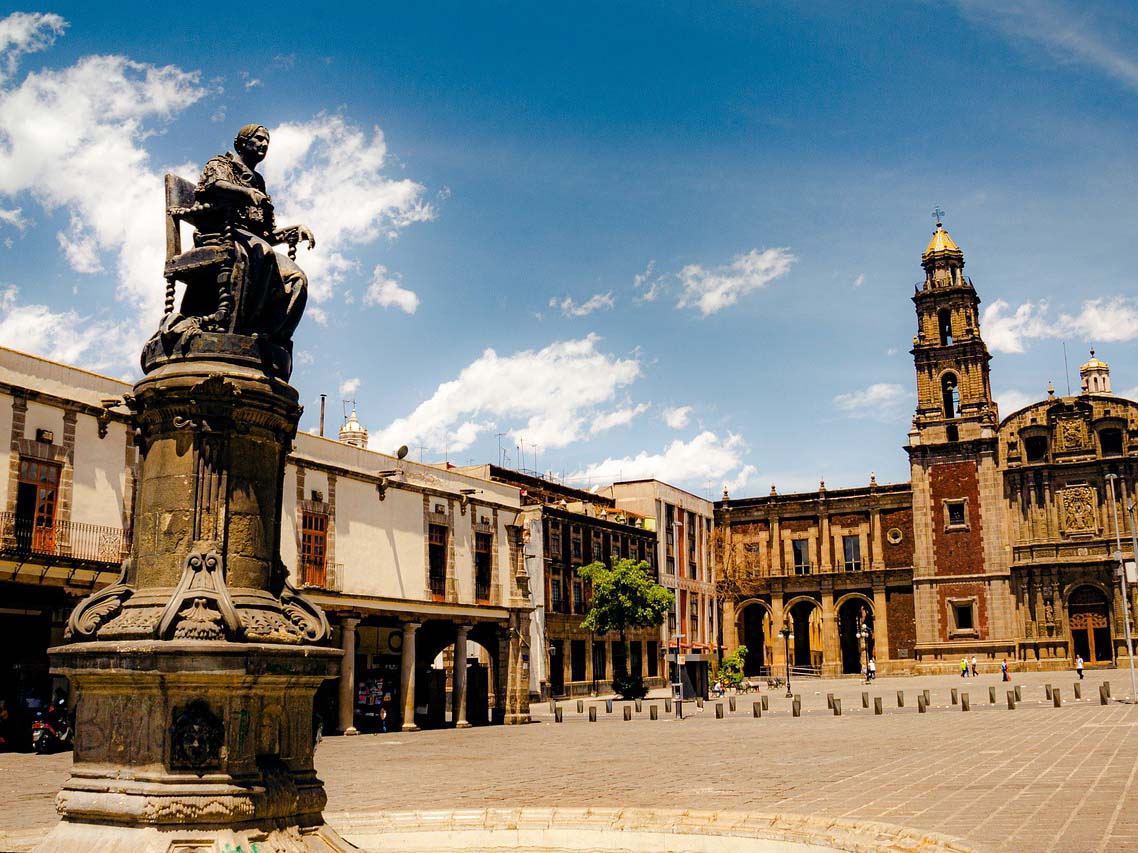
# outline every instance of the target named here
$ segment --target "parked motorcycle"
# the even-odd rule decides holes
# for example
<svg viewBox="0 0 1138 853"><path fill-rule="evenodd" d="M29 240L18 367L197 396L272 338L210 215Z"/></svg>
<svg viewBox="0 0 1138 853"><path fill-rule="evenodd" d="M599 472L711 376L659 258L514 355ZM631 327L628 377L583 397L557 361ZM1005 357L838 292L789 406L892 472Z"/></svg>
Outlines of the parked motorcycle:
<svg viewBox="0 0 1138 853"><path fill-rule="evenodd" d="M38 754L60 751L72 748L72 730L66 708L59 707L52 705L47 712L37 711L32 726L32 742L33 750Z"/></svg>

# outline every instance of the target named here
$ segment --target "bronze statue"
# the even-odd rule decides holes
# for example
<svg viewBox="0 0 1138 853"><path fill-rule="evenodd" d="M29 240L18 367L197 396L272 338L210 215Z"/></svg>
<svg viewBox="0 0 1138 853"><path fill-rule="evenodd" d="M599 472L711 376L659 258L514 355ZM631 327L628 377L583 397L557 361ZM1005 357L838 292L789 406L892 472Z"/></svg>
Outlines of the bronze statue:
<svg viewBox="0 0 1138 853"><path fill-rule="evenodd" d="M263 178L256 170L268 151L270 136L264 125L246 125L235 135L234 150L208 160L196 186L171 174L166 177L167 213L166 312L158 334L144 355L144 368L159 343L168 356L176 349L186 350L201 333L216 332L257 337L291 354L291 341L307 300L307 278L295 261L296 246L302 241L315 248L315 236L304 224L277 228L272 201ZM182 251L179 223L184 220L194 226L193 249ZM179 280L187 286L178 312L174 312L174 288ZM284 243L289 247L287 256L273 249ZM278 365L287 378L291 364ZM266 360L279 363L281 358L267 355Z"/></svg>

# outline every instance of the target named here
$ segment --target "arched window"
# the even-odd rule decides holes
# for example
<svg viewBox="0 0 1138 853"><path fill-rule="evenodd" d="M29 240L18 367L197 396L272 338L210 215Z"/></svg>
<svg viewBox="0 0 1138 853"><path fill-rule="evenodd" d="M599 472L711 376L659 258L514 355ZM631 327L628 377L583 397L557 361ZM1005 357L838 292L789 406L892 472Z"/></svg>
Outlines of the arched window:
<svg viewBox="0 0 1138 853"><path fill-rule="evenodd" d="M942 378L942 404L944 417L950 419L956 417L959 412L959 392L957 378L955 374L948 372Z"/></svg>
<svg viewBox="0 0 1138 853"><path fill-rule="evenodd" d="M947 308L943 308L938 311L938 324L940 341L941 345L948 345L953 344L951 316L951 311Z"/></svg>

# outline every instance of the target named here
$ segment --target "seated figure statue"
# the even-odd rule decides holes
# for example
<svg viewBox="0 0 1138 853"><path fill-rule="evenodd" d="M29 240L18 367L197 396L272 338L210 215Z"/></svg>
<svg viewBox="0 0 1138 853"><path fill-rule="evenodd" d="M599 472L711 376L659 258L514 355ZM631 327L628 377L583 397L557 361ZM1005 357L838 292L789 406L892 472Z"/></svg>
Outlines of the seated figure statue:
<svg viewBox="0 0 1138 853"><path fill-rule="evenodd" d="M176 178L167 178L168 216L181 218L195 226L194 250L167 260L167 313L157 337L169 342L178 341L184 346L201 332L214 331L260 337L291 352L291 339L303 312L307 297L307 277L294 260L296 244L306 242L310 250L316 245L313 233L303 225L277 228L273 205L263 178L255 169L266 156L270 139L267 129L259 124L242 127L234 140L234 151L209 159L193 192L193 205L183 208L170 206L180 183L188 194L189 184ZM187 285L178 313L173 312L172 290L175 277ZM275 246L288 243L288 256L275 252ZM209 264L196 258L218 259Z"/></svg>

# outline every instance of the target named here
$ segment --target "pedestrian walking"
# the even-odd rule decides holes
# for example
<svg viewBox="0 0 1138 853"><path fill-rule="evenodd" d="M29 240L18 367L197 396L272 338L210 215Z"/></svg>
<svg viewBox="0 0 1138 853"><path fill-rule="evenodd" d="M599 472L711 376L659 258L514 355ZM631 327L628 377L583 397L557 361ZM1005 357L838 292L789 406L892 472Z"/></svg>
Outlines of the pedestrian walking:
<svg viewBox="0 0 1138 853"><path fill-rule="evenodd" d="M1002 662L1001 667L1001 671L1002 681L1006 682L1011 680L1010 679L1008 668L1008 664L1006 658Z"/></svg>
<svg viewBox="0 0 1138 853"><path fill-rule="evenodd" d="M968 663L967 658L962 658L960 665L960 674L962 678L966 678L968 674Z"/></svg>
<svg viewBox="0 0 1138 853"><path fill-rule="evenodd" d="M874 681L876 677L876 668L875 657L870 657L868 664L868 672L867 681Z"/></svg>
<svg viewBox="0 0 1138 853"><path fill-rule="evenodd" d="M1075 662L1075 668L1077 673L1080 680L1083 680L1084 676L1084 661L1081 655L1077 655Z"/></svg>
<svg viewBox="0 0 1138 853"><path fill-rule="evenodd" d="M971 659L971 673L973 677L978 677L978 663L977 659L974 654Z"/></svg>

